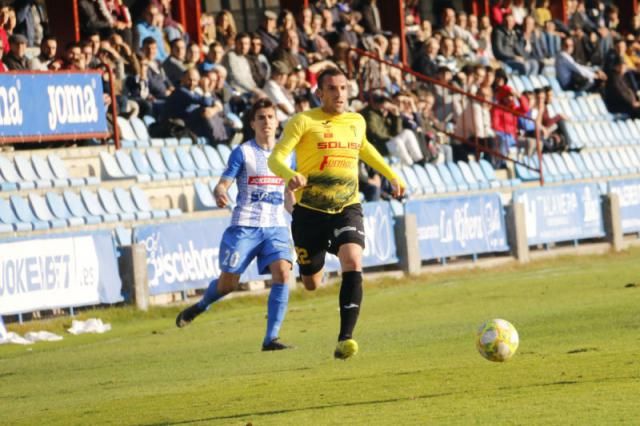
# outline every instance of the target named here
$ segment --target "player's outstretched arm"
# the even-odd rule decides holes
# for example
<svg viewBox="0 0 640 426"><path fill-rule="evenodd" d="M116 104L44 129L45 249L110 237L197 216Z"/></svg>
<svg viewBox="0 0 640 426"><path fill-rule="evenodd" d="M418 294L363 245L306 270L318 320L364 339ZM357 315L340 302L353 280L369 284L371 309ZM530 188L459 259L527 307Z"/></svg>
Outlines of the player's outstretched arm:
<svg viewBox="0 0 640 426"><path fill-rule="evenodd" d="M233 182L233 180L228 179L222 176L214 189L214 196L216 203L219 208L223 208L229 205L230 201L229 199L228 190Z"/></svg>
<svg viewBox="0 0 640 426"><path fill-rule="evenodd" d="M384 160L377 150L365 139L362 144L360 151L360 158L367 164L379 172L388 179L392 186L393 190L393 196L397 198L404 196L406 185L402 178L398 176Z"/></svg>
<svg viewBox="0 0 640 426"><path fill-rule="evenodd" d="M299 178L305 178L293 170L287 160L292 152L300 141L305 131L304 118L299 113L288 121L283 131L281 139L274 148L268 160L268 165L272 172L285 180L292 191L306 185L306 179L302 183ZM293 178L296 178L293 184L294 188L289 186L290 182Z"/></svg>

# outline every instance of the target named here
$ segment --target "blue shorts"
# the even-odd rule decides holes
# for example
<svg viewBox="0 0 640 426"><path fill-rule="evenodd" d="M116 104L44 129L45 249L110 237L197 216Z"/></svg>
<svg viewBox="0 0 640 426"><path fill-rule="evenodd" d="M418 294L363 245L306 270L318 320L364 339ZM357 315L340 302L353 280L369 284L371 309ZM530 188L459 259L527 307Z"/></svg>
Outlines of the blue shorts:
<svg viewBox="0 0 640 426"><path fill-rule="evenodd" d="M265 274L269 272L269 265L278 260L285 260L292 264L292 251L289 227L260 227L230 226L224 232L220 246L219 259L220 271L241 275L256 256L257 258L259 274Z"/></svg>

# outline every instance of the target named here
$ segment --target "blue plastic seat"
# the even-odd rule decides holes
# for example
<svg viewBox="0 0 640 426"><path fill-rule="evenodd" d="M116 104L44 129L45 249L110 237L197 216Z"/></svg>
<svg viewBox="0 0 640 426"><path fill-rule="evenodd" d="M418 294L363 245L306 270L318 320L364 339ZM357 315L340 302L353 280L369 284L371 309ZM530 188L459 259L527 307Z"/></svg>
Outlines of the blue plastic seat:
<svg viewBox="0 0 640 426"><path fill-rule="evenodd" d="M546 181L551 182L560 182L571 179L571 175L564 175L558 170L554 161L548 154L543 154L542 158L543 170L543 174ZM537 158L534 155L534 162Z"/></svg>
<svg viewBox="0 0 640 426"><path fill-rule="evenodd" d="M151 138L149 142L151 147L160 148L166 146L165 141L165 139L161 138Z"/></svg>
<svg viewBox="0 0 640 426"><path fill-rule="evenodd" d="M611 172L604 165L600 157L596 155L591 155L594 153L586 152L582 152L582 157L587 167L598 172L600 176L605 177L611 176Z"/></svg>
<svg viewBox="0 0 640 426"><path fill-rule="evenodd" d="M146 155L149 163L154 173L158 174L162 174L166 176L171 180L175 180L180 179L181 175L179 172L168 170L167 166L158 152L150 149L146 151Z"/></svg>
<svg viewBox="0 0 640 426"><path fill-rule="evenodd" d="M142 174L138 169L134 163L133 158L132 160L133 153L128 154L121 150L117 150L115 154L116 165L125 177L131 178L135 178L139 182L147 182L151 180L152 176L148 174ZM143 167L146 163L146 158L140 153L142 152L136 150L137 157L142 164L141 167Z"/></svg>
<svg viewBox="0 0 640 426"><path fill-rule="evenodd" d="M131 117L129 120L131 126L137 137L136 139L139 141L150 141L150 136L148 132L147 126L145 124L140 118L136 117Z"/></svg>
<svg viewBox="0 0 640 426"><path fill-rule="evenodd" d="M486 187L496 189L502 186L498 180L490 181L483 172L481 167L477 161L470 161L467 163L477 182L484 182L484 185L489 185Z"/></svg>
<svg viewBox="0 0 640 426"><path fill-rule="evenodd" d="M9 202L3 198L0 198L0 221L2 225L0 228L0 232L23 231L29 231L33 230L33 226L31 223L25 222L19 219L14 212Z"/></svg>
<svg viewBox="0 0 640 426"><path fill-rule="evenodd" d="M28 197L32 212L37 219L43 221L48 222L51 228L63 228L68 226L68 222L64 219L60 219L54 216L49 208L45 199L41 195L33 193L29 193Z"/></svg>
<svg viewBox="0 0 640 426"><path fill-rule="evenodd" d="M423 190L423 193L427 194L431 194L437 192L436 188L429 178L427 173L423 166L419 164L412 164L412 168Z"/></svg>
<svg viewBox="0 0 640 426"><path fill-rule="evenodd" d="M131 193L123 188L117 187L113 191L115 197L122 211L128 213L133 214L137 220L144 220L151 219L152 216L151 212L138 209L133 200Z"/></svg>
<svg viewBox="0 0 640 426"><path fill-rule="evenodd" d="M445 164L440 163L435 165L435 167L445 184L448 190L451 192L466 190L469 188L465 185L461 187L455 181L449 170Z"/></svg>
<svg viewBox="0 0 640 426"><path fill-rule="evenodd" d="M49 164L44 158L38 155L32 155L31 160L34 169L39 179L51 182L55 188L67 187L70 186L70 181L67 179L60 179L56 177L53 173Z"/></svg>
<svg viewBox="0 0 640 426"><path fill-rule="evenodd" d="M103 151L99 153L102 166L103 176L108 179L121 179L126 177L117 162L115 156Z"/></svg>
<svg viewBox="0 0 640 426"><path fill-rule="evenodd" d="M569 154L580 171L589 173L589 177L597 178L603 176L595 167L591 162L592 161L586 159L586 157L583 153L575 152L569 152Z"/></svg>
<svg viewBox="0 0 640 426"><path fill-rule="evenodd" d="M608 153L612 161L620 171L624 174L633 174L637 173L640 169L640 164L633 164L626 155L622 155L622 151L614 150L610 150Z"/></svg>
<svg viewBox="0 0 640 426"><path fill-rule="evenodd" d="M630 146L620 148L619 155L625 166L632 170L635 169L635 173L640 173L640 162L636 156L634 151L631 146Z"/></svg>
<svg viewBox="0 0 640 426"><path fill-rule="evenodd" d="M178 145L181 146L189 146L193 145L193 141L191 138L187 137L183 137L179 139L178 140Z"/></svg>
<svg viewBox="0 0 640 426"><path fill-rule="evenodd" d="M145 115L142 119L147 128L156 122L155 118L154 117L149 115Z"/></svg>
<svg viewBox="0 0 640 426"><path fill-rule="evenodd" d="M487 189L492 188L490 184L483 175L481 180L477 179L468 162L462 161L458 161L457 165L465 180L470 184L473 182L477 185L477 189Z"/></svg>
<svg viewBox="0 0 640 426"><path fill-rule="evenodd" d="M96 216L101 218L103 222L116 222L120 219L118 215L110 213L104 210L101 204L99 199L95 193L87 189L81 189L80 194L82 200L86 209L91 215Z"/></svg>
<svg viewBox="0 0 640 426"><path fill-rule="evenodd" d="M443 193L452 191L452 192L457 190L457 187L453 186L450 187L443 179L440 174L437 168L432 164L427 163L424 167L426 172L429 177L435 188L437 193Z"/></svg>
<svg viewBox="0 0 640 426"><path fill-rule="evenodd" d="M80 226L85 224L85 221L83 217L76 217L71 213L66 205L62 196L56 193L52 192L47 192L45 195L46 202L52 214L57 218L63 220L67 222L68 226Z"/></svg>
<svg viewBox="0 0 640 426"><path fill-rule="evenodd" d="M153 209L146 195L143 190L136 186L132 186L130 190L134 203L140 211L150 212L153 218L176 217L181 215L182 211L179 209L175 209L163 210Z"/></svg>
<svg viewBox="0 0 640 426"><path fill-rule="evenodd" d="M175 147L179 145L179 140L176 138L165 138L164 141L164 146L167 147Z"/></svg>
<svg viewBox="0 0 640 426"><path fill-rule="evenodd" d="M36 188L52 188L53 184L51 181L47 180L40 179L36 174L29 160L21 155L16 155L14 158L15 167L23 181L29 181L34 183Z"/></svg>
<svg viewBox="0 0 640 426"><path fill-rule="evenodd" d="M101 216L96 216L90 213L83 204L82 200L78 194L74 192L68 190L63 192L63 197L68 208L74 217L79 217L83 218L86 224L89 225L99 224L103 221Z"/></svg>
<svg viewBox="0 0 640 426"><path fill-rule="evenodd" d="M104 210L107 214L116 215L120 221L130 221L136 219L135 214L133 213L123 211L120 207L112 191L102 188L98 188L97 195Z"/></svg>
<svg viewBox="0 0 640 426"><path fill-rule="evenodd" d="M71 177L69 175L66 167L63 161L56 154L50 154L47 156L47 160L56 178L60 179L64 179L69 180L70 186L97 185L100 181L98 177L94 176L89 176L81 178Z"/></svg>
<svg viewBox="0 0 640 426"><path fill-rule="evenodd" d="M218 208L217 206L211 190L208 185L198 181L194 182L195 202L195 210L209 210Z"/></svg>
<svg viewBox="0 0 640 426"><path fill-rule="evenodd" d="M218 145L217 146L217 150L224 164L226 165L228 161L229 157L231 153L231 149L228 145L224 144L220 144Z"/></svg>
<svg viewBox="0 0 640 426"><path fill-rule="evenodd" d="M571 155L567 152L562 152L564 153L553 154L555 160L555 155L558 155L565 165L568 172L576 179L586 179L592 176L588 172L584 170L576 163ZM558 162L556 159L556 163Z"/></svg>
<svg viewBox="0 0 640 426"><path fill-rule="evenodd" d="M569 169L562 156L558 153L550 153L546 154L550 159L550 161L554 162L557 170L564 176L569 180L579 179L583 176L579 173L575 174Z"/></svg>
<svg viewBox="0 0 640 426"><path fill-rule="evenodd" d="M495 173L494 169L488 161L484 159L480 159L478 162L485 176L490 182L495 181L499 182L502 187L512 187L517 186L521 184L521 180L517 178L507 179L498 179Z"/></svg>
<svg viewBox="0 0 640 426"><path fill-rule="evenodd" d="M612 175L616 176L620 175L629 174L630 172L625 168L623 164L618 164L613 161L609 154L609 150L603 150L598 152L599 155L603 163L607 169L611 170Z"/></svg>
<svg viewBox="0 0 640 426"><path fill-rule="evenodd" d="M480 186L473 177L473 175L467 176L464 175L457 164L453 162L447 162L446 165L454 179L456 183L460 187L466 186L470 190L476 190L480 189Z"/></svg>
<svg viewBox="0 0 640 426"><path fill-rule="evenodd" d="M396 172L399 176L403 178L407 184L408 188L407 188L412 195L419 196L423 194L423 188L418 178L413 170L410 166L402 165L403 166L396 165L391 166Z"/></svg>
<svg viewBox="0 0 640 426"><path fill-rule="evenodd" d="M133 163L138 173L138 174L150 176L151 179L155 181L164 180L168 179L166 173L160 173L156 172L152 169L150 164L146 156L140 151L136 149L130 150L130 156ZM123 167L122 162L119 166ZM116 154L116 155L119 160L118 153Z"/></svg>
<svg viewBox="0 0 640 426"><path fill-rule="evenodd" d="M117 124L120 131L120 135L122 139L136 141L138 138L130 122L125 118L121 116L117 116Z"/></svg>
<svg viewBox="0 0 640 426"><path fill-rule="evenodd" d="M196 176L195 171L191 170L187 170L183 169L179 161L176 156L175 152L165 147L161 149L161 155L165 165L170 172L176 173L182 178L192 178Z"/></svg>
<svg viewBox="0 0 640 426"><path fill-rule="evenodd" d="M220 175L224 172L225 168L225 163L220 156L220 154L212 147L208 145L204 145L203 148L204 153L210 164L215 173Z"/></svg>
<svg viewBox="0 0 640 426"><path fill-rule="evenodd" d="M204 153L200 147L200 146L195 145L190 148L190 153L194 163L197 169L200 173L206 173L210 176L216 175L216 171L212 167Z"/></svg>
<svg viewBox="0 0 640 426"><path fill-rule="evenodd" d="M5 181L11 183L15 184L18 189L32 189L36 187L36 184L33 182L25 182L18 174L18 172L12 162L3 156L0 155L0 172Z"/></svg>
<svg viewBox="0 0 640 426"><path fill-rule="evenodd" d="M182 170L188 171L199 177L206 177L211 175L210 170L200 170L196 165L192 157L185 147L179 147L175 149L175 154Z"/></svg>
<svg viewBox="0 0 640 426"><path fill-rule="evenodd" d="M576 124L571 122L566 122L566 127L565 125L568 141L569 146L573 148L583 148L584 144L580 137L580 136L576 130Z"/></svg>
<svg viewBox="0 0 640 426"><path fill-rule="evenodd" d="M20 222L24 222L31 223L33 227L33 230L45 230L50 229L51 225L48 221L41 220L35 217L28 202L24 198L14 195L10 197L11 204L16 215Z"/></svg>

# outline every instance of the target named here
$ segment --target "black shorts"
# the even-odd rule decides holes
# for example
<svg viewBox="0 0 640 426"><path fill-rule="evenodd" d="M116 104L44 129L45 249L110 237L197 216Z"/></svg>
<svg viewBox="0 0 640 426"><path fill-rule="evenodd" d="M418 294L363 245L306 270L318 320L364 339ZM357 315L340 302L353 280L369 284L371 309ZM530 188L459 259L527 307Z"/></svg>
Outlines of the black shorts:
<svg viewBox="0 0 640 426"><path fill-rule="evenodd" d="M297 205L293 208L292 219L292 234L301 275L313 275L322 269L324 265L326 252L337 254L340 246L346 243L355 243L365 248L365 240L362 208L360 204L356 204L346 207L342 212L335 214L330 214L317 211Z"/></svg>

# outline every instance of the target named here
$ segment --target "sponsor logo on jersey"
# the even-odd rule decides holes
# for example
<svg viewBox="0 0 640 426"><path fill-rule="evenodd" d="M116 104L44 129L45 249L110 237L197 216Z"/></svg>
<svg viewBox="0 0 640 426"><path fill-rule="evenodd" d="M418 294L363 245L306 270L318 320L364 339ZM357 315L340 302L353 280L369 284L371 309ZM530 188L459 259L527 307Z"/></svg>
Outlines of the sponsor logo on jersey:
<svg viewBox="0 0 640 426"><path fill-rule="evenodd" d="M284 180L277 176L248 176L248 185L284 185Z"/></svg>
<svg viewBox="0 0 640 426"><path fill-rule="evenodd" d="M326 168L347 168L345 169L353 168L356 158L348 156L324 156L319 168L320 170L324 170Z"/></svg>
<svg viewBox="0 0 640 426"><path fill-rule="evenodd" d="M360 150L360 143L356 142L352 142L330 141L322 141L317 143L317 150L336 149L347 149Z"/></svg>
<svg viewBox="0 0 640 426"><path fill-rule="evenodd" d="M269 203L274 205L278 205L283 204L284 200L283 193L276 191L271 192L261 191L254 191L250 194L251 196L251 202L262 202Z"/></svg>

